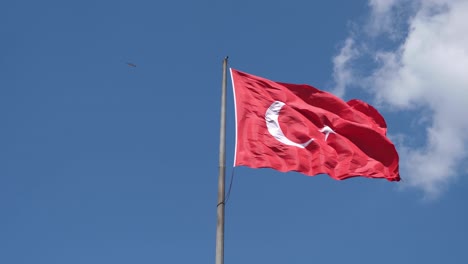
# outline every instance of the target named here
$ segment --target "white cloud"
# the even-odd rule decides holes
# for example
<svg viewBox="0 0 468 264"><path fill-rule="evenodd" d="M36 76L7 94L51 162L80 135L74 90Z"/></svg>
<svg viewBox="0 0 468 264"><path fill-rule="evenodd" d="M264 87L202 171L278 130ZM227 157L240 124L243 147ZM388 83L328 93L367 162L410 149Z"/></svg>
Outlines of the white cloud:
<svg viewBox="0 0 468 264"><path fill-rule="evenodd" d="M376 50L366 54L373 57L378 66L362 80L367 90L371 92L379 102L398 110L415 109L423 109L431 116L427 127L417 127L426 133L425 145L415 149L402 145L398 146L401 157L401 172L406 185L423 189L429 197L435 197L442 191L459 175L458 171L465 171L463 162L468 156L468 69L468 24L465 19L468 14L468 0L427 0L419 1L414 13L408 15L406 24L408 28L395 28L394 32L401 34L402 43L396 43L396 48L392 50ZM383 17L383 24L373 32L385 33L385 20L397 19L393 10L397 4L402 8L409 3L405 1L396 1L370 0L369 4L372 8L371 21ZM343 68L337 59L349 48L345 46L335 58L335 80L337 84L349 84L354 75L352 70L356 65L349 63ZM375 40L368 37L361 37L363 42ZM358 42L356 38L348 41ZM340 92L345 93L345 86ZM420 134L419 130L413 133Z"/></svg>
<svg viewBox="0 0 468 264"><path fill-rule="evenodd" d="M345 42L343 47L338 55L334 57L333 62L334 66L334 70L333 74L336 85L333 89L333 93L341 98L345 93L345 89L349 84L353 82L353 74L349 67L350 62L351 63L352 59L358 56L358 52L356 48L354 48L354 41L350 36Z"/></svg>
<svg viewBox="0 0 468 264"><path fill-rule="evenodd" d="M403 0L369 0L369 6L371 10L370 20L366 26L368 33L375 36L381 33L393 33L392 25L393 21L394 9L397 4Z"/></svg>

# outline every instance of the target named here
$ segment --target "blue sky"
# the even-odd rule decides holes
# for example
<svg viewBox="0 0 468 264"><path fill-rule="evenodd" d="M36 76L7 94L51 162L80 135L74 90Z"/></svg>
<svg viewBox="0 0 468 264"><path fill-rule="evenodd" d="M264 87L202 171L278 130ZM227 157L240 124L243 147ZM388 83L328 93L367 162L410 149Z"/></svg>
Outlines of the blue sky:
<svg viewBox="0 0 468 264"><path fill-rule="evenodd" d="M466 202L468 190L466 156L468 122L461 113L468 111L468 81L465 73L468 62L465 17L468 12L467 1L432 0L308 1L84 1L3 1L0 5L0 173L0 263L18 264L27 263L214 263L215 247L221 61L228 54L233 68L282 82L307 83L349 99L358 98L373 103L387 119L390 135L396 143L401 159L403 181L399 183L359 178L336 182L325 175L309 177L296 173L282 173L267 169L236 168L231 197L226 208L225 263L465 263L468 259L464 250L468 240ZM232 94L228 92L227 148L228 182L234 153L234 118Z"/></svg>

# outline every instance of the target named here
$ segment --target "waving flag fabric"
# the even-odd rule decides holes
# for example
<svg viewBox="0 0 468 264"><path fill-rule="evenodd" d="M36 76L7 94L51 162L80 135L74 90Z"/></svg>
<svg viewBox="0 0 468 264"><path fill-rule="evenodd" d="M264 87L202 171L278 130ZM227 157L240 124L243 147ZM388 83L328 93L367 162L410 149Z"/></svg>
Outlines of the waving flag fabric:
<svg viewBox="0 0 468 264"><path fill-rule="evenodd" d="M359 176L374 178L384 178L390 181L399 181L398 154L393 144L386 136L386 124L384 119L375 108L359 100L344 101L333 95L308 85L290 84L273 81L232 69L231 73L235 98L236 118L236 141L235 166L247 166L253 168L272 168L279 171L296 171L311 176L319 174L327 174L331 177L338 180Z"/></svg>

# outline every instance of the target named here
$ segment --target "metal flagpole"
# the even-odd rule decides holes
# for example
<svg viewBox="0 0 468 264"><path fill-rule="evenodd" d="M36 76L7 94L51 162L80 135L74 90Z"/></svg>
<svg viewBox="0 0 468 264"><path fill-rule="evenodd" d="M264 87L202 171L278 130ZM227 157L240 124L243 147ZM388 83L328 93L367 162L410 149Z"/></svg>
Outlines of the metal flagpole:
<svg viewBox="0 0 468 264"><path fill-rule="evenodd" d="M228 57L225 57L223 61L222 91L221 96L221 109L220 132L219 159L218 193L217 214L216 246L216 264L224 264L224 227L225 205L225 140L226 120L226 97L227 75L227 65Z"/></svg>

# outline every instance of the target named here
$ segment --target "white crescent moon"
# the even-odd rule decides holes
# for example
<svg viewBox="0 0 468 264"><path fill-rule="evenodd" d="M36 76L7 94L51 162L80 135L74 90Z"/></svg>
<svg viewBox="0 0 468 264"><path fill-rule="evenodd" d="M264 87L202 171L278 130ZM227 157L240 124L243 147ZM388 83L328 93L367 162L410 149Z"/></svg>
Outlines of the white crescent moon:
<svg viewBox="0 0 468 264"><path fill-rule="evenodd" d="M280 109L286 104L280 101L274 101L267 110L265 114L265 119L268 131L275 139L282 143L286 145L299 147L300 148L304 148L311 143L314 139L312 138L308 141L304 143L297 143L292 141L286 137L281 129L278 121Z"/></svg>

